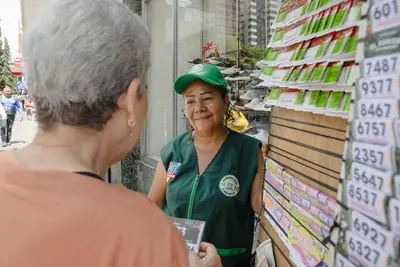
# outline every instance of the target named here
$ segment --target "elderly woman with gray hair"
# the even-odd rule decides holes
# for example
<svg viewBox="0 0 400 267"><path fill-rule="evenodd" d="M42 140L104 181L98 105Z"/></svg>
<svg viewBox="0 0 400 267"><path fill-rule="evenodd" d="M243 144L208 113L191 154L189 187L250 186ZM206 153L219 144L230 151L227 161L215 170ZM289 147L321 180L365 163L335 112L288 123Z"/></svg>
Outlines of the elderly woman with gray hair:
<svg viewBox="0 0 400 267"><path fill-rule="evenodd" d="M21 149L1 153L0 160L0 266L61 267L120 267L131 266L144 267L221 266L214 246L203 242L200 255L188 254L185 242L168 218L144 196L128 190L121 186L108 184L103 181L107 169L113 164L123 159L139 138L147 110L146 86L143 79L149 65L150 42L149 35L140 18L122 4L112 0L57 0L49 6L30 29L24 33L25 76L37 109L38 132L32 143Z"/></svg>

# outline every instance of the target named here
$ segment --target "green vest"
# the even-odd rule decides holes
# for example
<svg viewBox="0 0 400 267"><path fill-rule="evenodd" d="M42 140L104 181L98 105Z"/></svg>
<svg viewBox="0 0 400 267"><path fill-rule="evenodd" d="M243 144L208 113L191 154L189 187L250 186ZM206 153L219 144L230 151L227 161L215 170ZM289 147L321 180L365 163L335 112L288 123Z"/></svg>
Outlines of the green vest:
<svg viewBox="0 0 400 267"><path fill-rule="evenodd" d="M202 240L214 244L217 248L224 267L243 267L250 266L254 229L254 214L251 204L250 197L253 179L257 171L257 151L259 147L259 141L251 137L231 131L219 150L202 175L198 175L198 164L194 144L190 141L187 133L176 138L166 145L161 152L161 158L167 172L168 182L165 202L162 209L168 216L206 221L206 226Z"/></svg>

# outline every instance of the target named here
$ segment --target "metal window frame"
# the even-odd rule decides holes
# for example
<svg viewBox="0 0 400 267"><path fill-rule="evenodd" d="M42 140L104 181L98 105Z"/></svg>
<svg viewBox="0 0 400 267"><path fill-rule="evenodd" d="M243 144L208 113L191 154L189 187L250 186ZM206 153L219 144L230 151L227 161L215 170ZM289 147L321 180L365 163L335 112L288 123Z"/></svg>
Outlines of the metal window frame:
<svg viewBox="0 0 400 267"><path fill-rule="evenodd" d="M172 16L173 22L173 65L172 78L171 85L178 75L178 16L179 0L173 0L173 12ZM141 160L145 163L156 168L157 164L157 160L152 156L148 154L148 142L150 141L148 137L148 120L151 119L147 117L145 121L144 125L140 139L140 152ZM173 93L173 118L172 123L173 131L173 135L175 138L178 134L178 122L179 118L178 103L178 95ZM142 18L147 28L149 25L149 20L150 16L149 14L148 5L151 0L142 0Z"/></svg>

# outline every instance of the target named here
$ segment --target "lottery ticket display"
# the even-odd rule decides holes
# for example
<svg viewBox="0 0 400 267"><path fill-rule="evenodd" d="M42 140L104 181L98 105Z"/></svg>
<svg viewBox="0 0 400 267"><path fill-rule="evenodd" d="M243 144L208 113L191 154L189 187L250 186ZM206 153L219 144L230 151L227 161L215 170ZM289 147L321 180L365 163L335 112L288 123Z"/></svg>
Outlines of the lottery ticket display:
<svg viewBox="0 0 400 267"><path fill-rule="evenodd" d="M335 200L316 189L302 182L288 173L277 163L270 158L266 158L265 163L265 169L264 192L263 196L264 216L269 222L278 234L278 236L290 253L290 259L298 266L310 267L319 266L327 266L328 262L328 249L325 245L323 240L331 235L329 229L333 225L334 219L333 215L336 204Z"/></svg>
<svg viewBox="0 0 400 267"><path fill-rule="evenodd" d="M357 59L360 69L361 77L356 84L354 102L349 120L348 137L341 176L342 180L341 194L337 197L343 206L340 218L340 233L336 247L336 255L335 262L336 266L377 266L381 267L392 266L399 266L400 246L400 178L399 174L400 152L400 40L400 0L373 0L366 4L368 8L365 32L360 34Z"/></svg>
<svg viewBox="0 0 400 267"><path fill-rule="evenodd" d="M274 24L275 32L268 45L269 52L262 63L266 66L263 73L259 78L264 81L260 85L274 88L266 99L266 104L299 111L303 111L330 116L347 118L353 85L358 77L358 72L356 71L355 58L360 27L362 3L360 0L283 0Z"/></svg>

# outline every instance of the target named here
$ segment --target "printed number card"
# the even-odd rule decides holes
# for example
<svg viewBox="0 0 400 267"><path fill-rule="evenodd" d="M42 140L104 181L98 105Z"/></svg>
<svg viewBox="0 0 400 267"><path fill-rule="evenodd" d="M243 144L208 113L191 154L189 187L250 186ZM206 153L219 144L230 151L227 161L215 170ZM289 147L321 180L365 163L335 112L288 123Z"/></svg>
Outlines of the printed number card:
<svg viewBox="0 0 400 267"><path fill-rule="evenodd" d="M352 132L355 140L370 143L385 145L396 145L395 134L394 129L393 120L387 119L382 120L364 119L356 119L353 123L353 130Z"/></svg>
<svg viewBox="0 0 400 267"><path fill-rule="evenodd" d="M348 181L346 189L346 201L348 207L359 211L374 219L379 222L386 224L387 222L385 204L386 197L384 193L374 190L369 189L363 186L364 185L357 184L352 181Z"/></svg>
<svg viewBox="0 0 400 267"><path fill-rule="evenodd" d="M378 169L389 171L396 171L397 167L395 157L395 147L391 145L378 145L360 142L352 142L352 160Z"/></svg>
<svg viewBox="0 0 400 267"><path fill-rule="evenodd" d="M355 210L351 212L351 222L350 227L352 231L365 239L374 245L387 252L393 257L395 257L394 237L392 233L371 219L359 212Z"/></svg>
<svg viewBox="0 0 400 267"><path fill-rule="evenodd" d="M345 232L345 240L341 247L346 253L336 253L336 266L345 267L359 266L376 267L386 267L398 260L400 253L398 242L400 231L400 176L397 172L397 157L396 149L400 147L400 48L399 26L400 22L400 0L375 0L368 2L368 34L367 38L362 37L364 52L368 58L361 59L360 63L362 76L356 83L356 98L354 109L349 120L350 138L348 144L350 155L344 157L341 177L347 177L343 184L343 200L349 209L343 217L345 221L340 224ZM346 165L352 167L347 170Z"/></svg>
<svg viewBox="0 0 400 267"><path fill-rule="evenodd" d="M400 0L384 0L382 1L375 1L375 4L371 8L370 14L370 18L372 22L372 32L377 32L388 29L392 28L400 24Z"/></svg>
<svg viewBox="0 0 400 267"><path fill-rule="evenodd" d="M377 267L377 266L381 267L387 266L389 262L389 254L383 250L362 238L356 234L351 231L346 231L346 246L348 254L358 260L363 266L372 267Z"/></svg>
<svg viewBox="0 0 400 267"><path fill-rule="evenodd" d="M360 79L358 83L358 95L362 98L374 98L372 99L381 98L393 98L400 99L400 76L399 73L385 76L371 77L366 76L366 77Z"/></svg>
<svg viewBox="0 0 400 267"><path fill-rule="evenodd" d="M374 57L365 59L364 62L364 77L375 77L379 76L380 77L388 75L394 75L399 74L400 70L400 53L399 53L394 54Z"/></svg>
<svg viewBox="0 0 400 267"><path fill-rule="evenodd" d="M395 99L362 99L358 101L357 110L357 118L364 119L373 119L377 120L386 119L395 119L399 117L399 100Z"/></svg>
<svg viewBox="0 0 400 267"><path fill-rule="evenodd" d="M389 196L393 195L392 194L392 181L393 171L383 171L361 164L354 161L351 166L350 178L355 183L366 187L370 189L380 191L384 193Z"/></svg>
<svg viewBox="0 0 400 267"><path fill-rule="evenodd" d="M400 201L392 198L392 199L389 200L389 211L390 225L392 232L398 235L400 234Z"/></svg>

